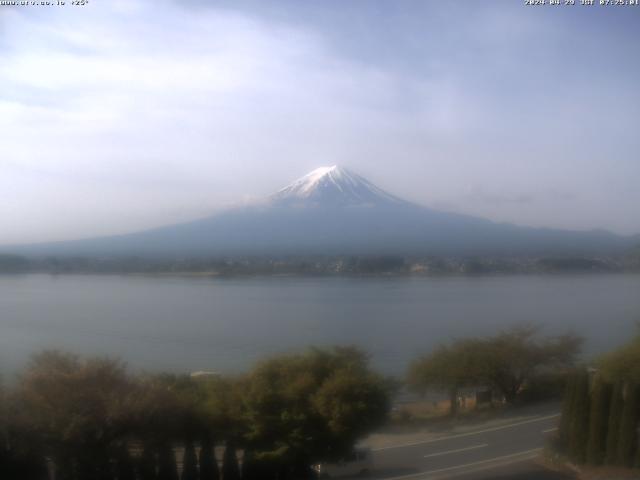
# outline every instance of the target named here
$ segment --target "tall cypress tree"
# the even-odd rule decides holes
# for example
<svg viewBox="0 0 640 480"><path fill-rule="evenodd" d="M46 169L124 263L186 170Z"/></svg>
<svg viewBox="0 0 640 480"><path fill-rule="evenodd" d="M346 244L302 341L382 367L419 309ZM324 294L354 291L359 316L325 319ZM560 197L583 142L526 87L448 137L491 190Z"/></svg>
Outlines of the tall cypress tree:
<svg viewBox="0 0 640 480"><path fill-rule="evenodd" d="M147 443L145 443L143 449L142 453L137 463L137 476L139 480L156 480L156 460L154 451L150 447Z"/></svg>
<svg viewBox="0 0 640 480"><path fill-rule="evenodd" d="M621 466L629 467L633 466L635 449L637 444L638 403L639 396L638 385L629 383L625 385L624 402L620 427L619 440L617 451L617 464Z"/></svg>
<svg viewBox="0 0 640 480"><path fill-rule="evenodd" d="M17 454L9 448L3 448L5 445L0 445L0 478L10 480L49 480L49 474L46 461L43 455L35 452L26 452L22 454Z"/></svg>
<svg viewBox="0 0 640 480"><path fill-rule="evenodd" d="M609 405L611 400L612 390L612 385L604 381L600 375L595 378L591 396L591 405L589 419L589 435L587 447L586 459L587 463L594 465L599 465L604 462L606 447L607 424L609 413Z"/></svg>
<svg viewBox="0 0 640 480"><path fill-rule="evenodd" d="M572 460L579 464L584 463L586 458L586 447L588 438L589 426L589 377L586 370L578 373L575 382L575 390L572 411L573 409L573 413L569 427L569 455Z"/></svg>
<svg viewBox="0 0 640 480"><path fill-rule="evenodd" d="M559 425L559 436L560 444L564 451L568 453L569 435L570 427L573 417L573 406L575 394L576 378L577 374L573 373L568 377L565 389L561 414Z"/></svg>
<svg viewBox="0 0 640 480"><path fill-rule="evenodd" d="M215 444L208 436L203 439L201 446L199 458L200 474L201 480L220 480L220 475L217 460L215 454Z"/></svg>
<svg viewBox="0 0 640 480"><path fill-rule="evenodd" d="M224 452L223 459L222 474L223 480L240 480L240 473L236 454L236 450L234 444L228 440Z"/></svg>
<svg viewBox="0 0 640 480"><path fill-rule="evenodd" d="M242 464L242 480L262 480L260 474L258 470L258 466L254 455L252 451L245 448Z"/></svg>
<svg viewBox="0 0 640 480"><path fill-rule="evenodd" d="M158 469L157 480L179 480L174 452L172 446L165 444L160 447L158 454Z"/></svg>
<svg viewBox="0 0 640 480"><path fill-rule="evenodd" d="M135 480L135 474L134 469L133 462L126 444L117 447L116 457L115 472L117 480Z"/></svg>
<svg viewBox="0 0 640 480"><path fill-rule="evenodd" d="M65 452L55 457L55 470L54 475L57 480L73 480L76 476L77 470L74 458Z"/></svg>
<svg viewBox="0 0 640 480"><path fill-rule="evenodd" d="M198 462L194 446L192 442L188 441L185 445L183 460L182 480L198 480L199 477L198 472Z"/></svg>
<svg viewBox="0 0 640 480"><path fill-rule="evenodd" d="M611 398L609 411L605 463L611 465L616 465L618 444L620 429L622 413L624 401L623 400L623 390L624 386L621 381L617 381L614 385Z"/></svg>

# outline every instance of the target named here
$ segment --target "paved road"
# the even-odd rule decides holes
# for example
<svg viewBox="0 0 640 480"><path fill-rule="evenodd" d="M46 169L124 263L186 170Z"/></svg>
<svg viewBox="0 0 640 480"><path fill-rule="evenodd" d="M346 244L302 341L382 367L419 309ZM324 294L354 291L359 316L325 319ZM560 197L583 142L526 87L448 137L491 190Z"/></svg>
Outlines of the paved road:
<svg viewBox="0 0 640 480"><path fill-rule="evenodd" d="M392 480L418 480L425 479L458 478L466 480L492 478L516 478L520 479L533 478L557 478L550 475L527 476L536 468L531 460L539 455L546 441L556 428L559 417L557 413L547 413L504 425L451 435L425 441L387 447L374 450L373 457L375 467L374 478Z"/></svg>

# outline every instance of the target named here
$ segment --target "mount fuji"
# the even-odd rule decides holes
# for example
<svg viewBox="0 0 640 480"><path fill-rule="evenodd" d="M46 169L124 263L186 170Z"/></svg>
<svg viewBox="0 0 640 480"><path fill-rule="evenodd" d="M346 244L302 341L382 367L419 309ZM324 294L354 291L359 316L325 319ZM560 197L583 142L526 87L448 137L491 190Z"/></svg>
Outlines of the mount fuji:
<svg viewBox="0 0 640 480"><path fill-rule="evenodd" d="M498 255L583 254L616 253L638 242L637 237L621 237L600 229L588 232L523 227L491 221L475 217L435 210L406 201L381 189L356 173L337 165L316 169L254 205L231 208L201 220L118 236L5 248L1 250L31 255L96 256L196 257L221 255L374 254L435 255Z"/></svg>

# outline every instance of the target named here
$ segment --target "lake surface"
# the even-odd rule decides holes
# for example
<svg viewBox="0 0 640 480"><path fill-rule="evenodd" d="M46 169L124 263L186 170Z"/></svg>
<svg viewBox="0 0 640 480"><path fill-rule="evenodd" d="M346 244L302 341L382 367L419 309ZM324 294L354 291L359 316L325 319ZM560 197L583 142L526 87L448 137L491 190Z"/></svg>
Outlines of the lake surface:
<svg viewBox="0 0 640 480"><path fill-rule="evenodd" d="M470 335L496 333L499 329L522 322L535 322L544 326L543 332L550 335L571 330L586 337L585 351L589 356L617 346L636 333L635 321L640 320L640 275L447 277L443 278L249 278L235 279L78 275L0 275L0 370L9 375L25 364L30 354L44 348L59 348L85 354L121 356L134 369L183 371L210 370L232 373L243 371L264 355L303 348L309 345L357 344L371 353L374 366L386 373L401 374L412 358L449 339Z"/></svg>

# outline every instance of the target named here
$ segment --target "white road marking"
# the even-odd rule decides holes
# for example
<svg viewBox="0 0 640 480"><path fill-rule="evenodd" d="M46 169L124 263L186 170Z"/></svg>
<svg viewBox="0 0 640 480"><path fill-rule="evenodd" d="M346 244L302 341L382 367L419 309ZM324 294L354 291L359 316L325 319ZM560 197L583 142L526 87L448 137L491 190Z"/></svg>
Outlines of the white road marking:
<svg viewBox="0 0 640 480"><path fill-rule="evenodd" d="M414 446L432 443L456 438L460 438L490 432L496 431L545 420L560 416L560 413L544 416L511 424L470 432L458 434L421 441L372 449L372 451L380 451Z"/></svg>
<svg viewBox="0 0 640 480"><path fill-rule="evenodd" d="M559 429L557 428L559 427L555 427L553 428L547 429L542 431L542 433L548 433L553 432Z"/></svg>
<svg viewBox="0 0 640 480"><path fill-rule="evenodd" d="M440 469L423 472L425 474L433 474L463 468L489 463L511 458L539 452L542 451L542 447L515 453L513 454L505 455L475 462L443 468Z"/></svg>
<svg viewBox="0 0 640 480"><path fill-rule="evenodd" d="M541 447L533 449L493 458L489 459L435 470L419 472L412 474L394 477L390 477L384 480L400 480L419 477L428 478L424 476L443 473L458 469L466 468L475 466L486 465L477 469L469 471L468 473L487 469L486 464L493 462L497 462L495 466L497 467L519 462L535 457L539 452L543 450Z"/></svg>
<svg viewBox="0 0 640 480"><path fill-rule="evenodd" d="M482 448L489 446L486 443L482 444L463 448L441 452L425 455L424 458L428 458L445 455L464 451Z"/></svg>

